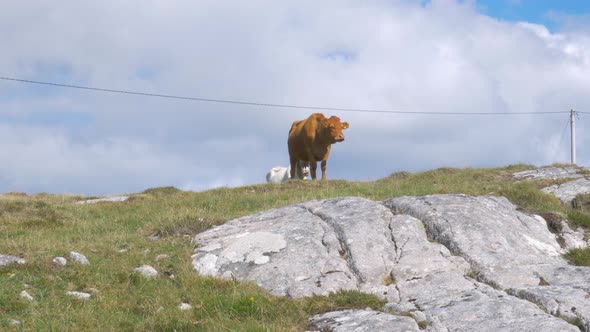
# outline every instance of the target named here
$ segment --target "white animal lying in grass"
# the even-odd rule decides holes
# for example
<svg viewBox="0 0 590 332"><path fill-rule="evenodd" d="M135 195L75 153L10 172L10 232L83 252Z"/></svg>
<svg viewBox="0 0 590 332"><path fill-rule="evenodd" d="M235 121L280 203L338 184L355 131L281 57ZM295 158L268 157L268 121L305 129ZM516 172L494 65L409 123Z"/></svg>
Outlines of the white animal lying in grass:
<svg viewBox="0 0 590 332"><path fill-rule="evenodd" d="M267 183L271 183L278 184L282 183L290 179L290 167L284 167L278 166L273 168L267 173L266 177ZM299 162L304 164L302 168L301 166L301 171L303 175L303 179L308 179L309 174L310 172L309 163Z"/></svg>

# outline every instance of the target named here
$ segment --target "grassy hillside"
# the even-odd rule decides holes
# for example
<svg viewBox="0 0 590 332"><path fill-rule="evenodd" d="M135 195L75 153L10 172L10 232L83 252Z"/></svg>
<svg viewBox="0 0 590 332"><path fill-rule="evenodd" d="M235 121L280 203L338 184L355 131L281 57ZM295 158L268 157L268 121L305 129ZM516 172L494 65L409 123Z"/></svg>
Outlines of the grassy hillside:
<svg viewBox="0 0 590 332"><path fill-rule="evenodd" d="M384 304L375 297L355 292L344 292L325 297L297 300L273 297L253 284L200 277L193 271L190 263L193 246L191 240L196 233L234 218L273 208L304 201L343 196L358 196L381 201L395 196L453 193L502 195L525 210L537 213L550 212L559 217L565 217L590 230L590 212L565 207L555 197L542 193L539 188L554 183L549 181L516 183L510 174L531 168L525 164L494 169L440 169L417 174L397 173L375 182L317 181L295 181L278 186L265 184L229 189L220 189L197 193L180 191L171 187L150 189L134 195L126 202L89 205L74 205L81 197L41 194L32 196L10 195L0 196L0 253L17 255L29 261L24 265L11 265L0 269L0 330L86 331L91 330L112 331L195 331L300 331L305 329L309 315L338 308L380 308ZM55 256L66 256L71 250L86 254L92 265L84 266L68 261L68 265L61 267L51 262ZM158 278L147 280L134 274L133 269L143 264L153 265L161 274ZM94 294L87 301L70 298L65 291L84 291ZM588 252L584 250L569 254L579 264L588 264ZM34 303L19 299L18 294L25 289L35 298ZM190 303L194 309L184 311L177 309L181 302ZM12 319L21 321L19 326L9 324ZM162 253L169 257L156 260Z"/></svg>

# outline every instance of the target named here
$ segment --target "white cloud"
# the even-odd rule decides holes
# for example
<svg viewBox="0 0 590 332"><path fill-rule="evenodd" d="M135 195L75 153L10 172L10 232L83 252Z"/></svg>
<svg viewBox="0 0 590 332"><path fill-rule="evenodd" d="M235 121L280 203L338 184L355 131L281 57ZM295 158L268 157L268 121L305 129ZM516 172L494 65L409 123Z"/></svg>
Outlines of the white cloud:
<svg viewBox="0 0 590 332"><path fill-rule="evenodd" d="M153 1L137 2L104 1L92 3L72 1L57 3L39 0L22 4L16 2L4 5L0 17L0 41L4 46L0 63L0 75L120 89L199 97L334 107L437 112L529 112L581 110L590 111L590 38L584 25L554 34L542 26L525 22L503 22L478 14L471 2L438 0L422 6L420 1L254 1L230 3L216 1L182 2ZM288 164L286 137L292 121L306 117L312 111L183 101L101 93L0 81L0 157L0 190L101 193L138 191L160 185L172 185L193 190L261 182L270 167ZM414 171L443 166L494 166L520 162L543 164L567 161L567 139L558 146L566 115L444 116L329 112L350 123L346 142L335 145L328 166L328 177L361 180L378 178L399 170ZM578 121L579 164L590 158L582 147L590 140L587 114Z"/></svg>

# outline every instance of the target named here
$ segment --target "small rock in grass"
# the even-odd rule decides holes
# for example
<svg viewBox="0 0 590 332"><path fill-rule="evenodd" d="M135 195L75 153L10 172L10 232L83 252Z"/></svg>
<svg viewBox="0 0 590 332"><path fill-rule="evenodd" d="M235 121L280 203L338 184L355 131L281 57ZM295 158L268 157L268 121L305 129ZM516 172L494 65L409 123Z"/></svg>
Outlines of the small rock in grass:
<svg viewBox="0 0 590 332"><path fill-rule="evenodd" d="M183 302L183 303L180 304L179 307L180 310L184 311L192 309L192 305Z"/></svg>
<svg viewBox="0 0 590 332"><path fill-rule="evenodd" d="M73 251L69 253L70 258L76 262L83 265L88 265L90 264L87 258L82 254L75 252L73 252Z"/></svg>
<svg viewBox="0 0 590 332"><path fill-rule="evenodd" d="M67 291L66 294L83 300L88 300L91 296L91 294L83 292L71 291Z"/></svg>
<svg viewBox="0 0 590 332"><path fill-rule="evenodd" d="M26 262L26 260L16 256L0 254L0 266L8 265L14 263L21 264L25 264Z"/></svg>
<svg viewBox="0 0 590 332"><path fill-rule="evenodd" d="M52 261L57 264L63 266L64 266L68 263L67 262L66 258L62 257L55 257Z"/></svg>
<svg viewBox="0 0 590 332"><path fill-rule="evenodd" d="M34 299L28 292L23 290L19 295L20 298L28 301L33 301Z"/></svg>
<svg viewBox="0 0 590 332"><path fill-rule="evenodd" d="M21 323L20 321L15 319L12 319L8 322L12 325L20 325Z"/></svg>
<svg viewBox="0 0 590 332"><path fill-rule="evenodd" d="M138 273L147 278L152 278L157 276L158 274L157 270L151 266L147 265L143 265L139 267L134 269L134 271Z"/></svg>

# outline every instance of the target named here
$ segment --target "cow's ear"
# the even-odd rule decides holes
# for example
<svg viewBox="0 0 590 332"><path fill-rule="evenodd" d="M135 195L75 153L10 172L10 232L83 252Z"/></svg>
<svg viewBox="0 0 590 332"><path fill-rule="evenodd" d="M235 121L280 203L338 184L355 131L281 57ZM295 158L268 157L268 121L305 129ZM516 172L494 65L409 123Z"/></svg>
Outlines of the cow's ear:
<svg viewBox="0 0 590 332"><path fill-rule="evenodd" d="M342 129L346 129L350 127L349 126L348 122L343 122L342 125Z"/></svg>

